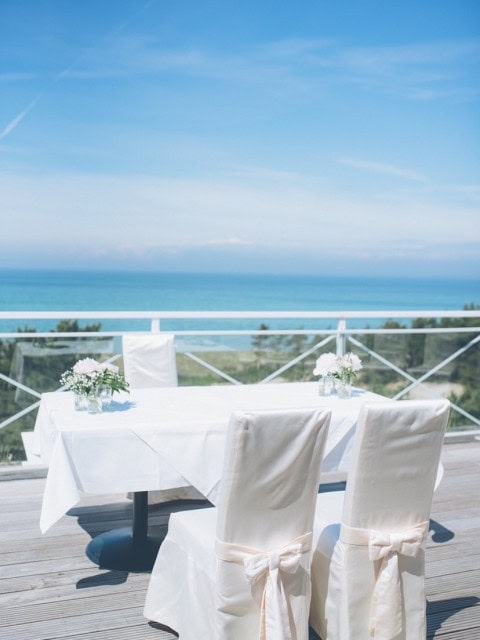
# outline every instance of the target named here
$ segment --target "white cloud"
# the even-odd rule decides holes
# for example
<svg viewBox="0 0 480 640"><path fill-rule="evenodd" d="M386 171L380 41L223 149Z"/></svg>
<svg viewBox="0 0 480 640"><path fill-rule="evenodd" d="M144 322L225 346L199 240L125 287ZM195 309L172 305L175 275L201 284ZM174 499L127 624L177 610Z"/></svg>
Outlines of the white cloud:
<svg viewBox="0 0 480 640"><path fill-rule="evenodd" d="M4 72L0 74L0 82L6 82L4 83L24 81L29 81L36 78L36 74L32 73L10 72Z"/></svg>
<svg viewBox="0 0 480 640"><path fill-rule="evenodd" d="M416 182L425 182L425 177L419 173L400 167L384 163L347 157L340 157L336 159L340 164L376 173L380 173Z"/></svg>
<svg viewBox="0 0 480 640"><path fill-rule="evenodd" d="M447 193L460 194L469 197L476 202L480 202L480 185L452 185L444 184L437 187L438 191Z"/></svg>
<svg viewBox="0 0 480 640"><path fill-rule="evenodd" d="M112 254L133 252L149 254L153 251L234 249L240 251L269 246L271 251L282 251L359 256L363 253L387 254L416 251L421 254L448 243L461 244L480 241L480 227L474 223L480 212L469 207L452 206L420 202L415 198L409 201L383 203L373 198L340 197L300 181L273 180L261 187L247 182L176 179L158 179L146 176L72 175L35 176L30 178L7 175L0 176L0 208L3 217L9 223L2 232L1 245L12 247L52 246L84 251L87 257L93 250Z"/></svg>
<svg viewBox="0 0 480 640"><path fill-rule="evenodd" d="M480 40L463 40L461 41L448 41L426 42L402 45L371 47L354 47L345 49L343 56L344 61L351 66L375 72L388 66L423 65L443 65L450 62L468 59L473 61L477 60L480 49Z"/></svg>
<svg viewBox="0 0 480 640"><path fill-rule="evenodd" d="M84 79L172 73L211 78L230 83L280 87L283 83L286 90L295 91L308 85L309 91L323 91L325 82L330 86L347 83L359 85L368 90L394 92L405 98L427 100L443 97L474 99L478 96L478 89L472 85L474 75L469 83L460 70L478 64L480 41L472 40L421 42L396 46L358 47L328 38L293 38L254 45L228 54L216 52L214 48L165 49L158 40L131 32L127 34L119 33L100 42L68 69L67 75L72 78Z"/></svg>
<svg viewBox="0 0 480 640"><path fill-rule="evenodd" d="M345 83L360 86L369 91L394 93L408 99L427 101L442 98L457 100L476 100L480 94L479 88L462 76L458 63L469 66L477 62L480 44L477 40L421 43L401 46L379 47L349 47L329 39L288 39L256 46L228 55L197 49L165 49L153 38L133 33L125 34L122 26L80 55L47 83L43 93L57 83L67 78L87 81L96 78L128 78L145 75L177 74L175 76L207 77L224 83L249 86L252 90L278 95L302 95L306 90L312 98L335 85ZM37 104L40 94L10 120L0 132L0 141L10 135ZM0 83L32 79L35 73L0 73Z"/></svg>

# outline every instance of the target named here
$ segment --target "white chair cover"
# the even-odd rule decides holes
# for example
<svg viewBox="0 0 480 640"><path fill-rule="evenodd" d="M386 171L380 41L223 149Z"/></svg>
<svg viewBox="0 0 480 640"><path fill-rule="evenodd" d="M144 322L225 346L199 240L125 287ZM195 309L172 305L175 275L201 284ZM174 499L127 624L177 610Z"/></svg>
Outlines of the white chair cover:
<svg viewBox="0 0 480 640"><path fill-rule="evenodd" d="M346 491L320 494L317 499L314 533L314 556L312 566L312 598L310 623L323 640L426 640L424 576L424 547L429 528L429 520L434 486L449 410L449 402L445 400L388 402L365 405L359 417Z"/></svg>
<svg viewBox="0 0 480 640"><path fill-rule="evenodd" d="M167 333L151 333L147 334L123 334L122 339L122 346L125 378L132 388L164 387L177 386L178 382L176 363L176 356L174 344L174 335ZM149 504L156 504L176 500L205 500L204 496L191 486L185 486L173 489L150 491L148 497Z"/></svg>
<svg viewBox="0 0 480 640"><path fill-rule="evenodd" d="M174 342L174 335L165 333L125 334L122 338L122 344L125 378L132 388L176 386L178 383Z"/></svg>
<svg viewBox="0 0 480 640"><path fill-rule="evenodd" d="M330 411L304 409L267 412L235 413L230 420L219 507L173 514L170 519L168 534L160 548L149 585L144 613L146 617L175 629L183 640L307 640L310 592L311 533L322 458L330 420Z"/></svg>

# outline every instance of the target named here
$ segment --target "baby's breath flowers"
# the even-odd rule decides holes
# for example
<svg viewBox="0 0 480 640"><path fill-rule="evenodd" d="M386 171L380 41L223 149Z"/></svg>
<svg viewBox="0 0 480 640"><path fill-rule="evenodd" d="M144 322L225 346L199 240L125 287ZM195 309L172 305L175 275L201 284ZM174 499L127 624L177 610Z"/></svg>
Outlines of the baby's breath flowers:
<svg viewBox="0 0 480 640"><path fill-rule="evenodd" d="M66 389L72 391L77 394L84 395L95 393L102 387L107 387L113 391L129 391L129 386L124 377L119 371L118 367L110 363L100 363L91 358L84 358L76 363L73 367L62 374L60 381L61 385Z"/></svg>

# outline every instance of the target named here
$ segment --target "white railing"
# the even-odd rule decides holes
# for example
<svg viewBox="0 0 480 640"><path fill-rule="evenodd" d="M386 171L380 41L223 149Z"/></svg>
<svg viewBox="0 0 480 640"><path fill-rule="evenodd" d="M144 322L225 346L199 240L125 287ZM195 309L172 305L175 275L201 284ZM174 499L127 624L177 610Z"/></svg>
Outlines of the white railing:
<svg viewBox="0 0 480 640"><path fill-rule="evenodd" d="M166 329L175 333L178 352L230 384L241 384L240 380L209 361L191 342L198 339L233 338L245 341L260 336L267 338L285 336L319 337L306 348L256 382L267 383L278 378L313 355L327 348L340 354L349 349L354 349L360 356L365 355L373 368L375 364L384 369L394 371L405 383L404 388L396 389L392 397L399 400L421 387L427 395L435 396L439 393L430 383L434 377L480 343L480 310L447 311L443 310L421 311L352 311L330 312L295 311L157 311L135 312L77 311L31 312L0 312L0 340L4 344L14 340L16 344L41 340L56 341L88 338L89 346L95 340L115 339L129 331L142 331L158 332ZM375 345L368 345L369 336L407 336L416 334L427 336L431 335L466 334L459 347L423 367L419 374L397 364L380 352ZM29 405L0 418L0 430L37 409L41 392L10 372L0 371L0 381L33 397ZM115 324L128 323L128 328L94 331L57 331L44 325L59 320L74 320ZM465 319L474 326L440 326L415 328L407 324L414 319L426 318L453 322ZM480 418L454 401L452 409L469 421L469 428L480 428ZM32 320L43 325L43 329L32 331L27 328L17 332L13 327L13 323L21 324ZM367 326L393 320L406 326ZM259 323L275 322L277 328L257 328ZM108 361L119 360L121 352L108 353ZM202 328L184 328L186 323L200 323ZM148 328L142 330L134 325L148 320ZM88 353L86 342L76 341L77 349L84 345ZM308 324L306 328L294 327L294 323ZM256 327L245 326L254 322ZM253 346L247 346L248 350L253 351Z"/></svg>

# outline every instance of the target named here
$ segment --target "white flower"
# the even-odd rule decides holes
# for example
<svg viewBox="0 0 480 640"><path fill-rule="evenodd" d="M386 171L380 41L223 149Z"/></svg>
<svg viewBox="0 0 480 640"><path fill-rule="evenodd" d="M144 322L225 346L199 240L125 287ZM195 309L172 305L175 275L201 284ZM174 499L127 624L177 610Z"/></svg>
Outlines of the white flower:
<svg viewBox="0 0 480 640"><path fill-rule="evenodd" d="M348 352L339 358L339 365L340 371L339 376L341 380L348 384L351 384L356 376L358 371L362 369L362 364L360 358L356 355L350 352Z"/></svg>
<svg viewBox="0 0 480 640"><path fill-rule="evenodd" d="M334 353L324 353L317 359L315 367L313 371L313 375L320 376L334 375L339 373L339 365L337 357Z"/></svg>
<svg viewBox="0 0 480 640"><path fill-rule="evenodd" d="M118 374L119 370L119 367L111 363L105 362L107 363L101 363L99 366L99 370L103 372L109 372L113 374Z"/></svg>
<svg viewBox="0 0 480 640"><path fill-rule="evenodd" d="M67 389L82 394L96 393L100 387L105 386L115 391L128 391L129 385L117 366L110 363L100 363L91 358L84 358L76 363L73 368L65 372L60 379L61 384Z"/></svg>
<svg viewBox="0 0 480 640"><path fill-rule="evenodd" d="M355 354L350 352L345 354L340 360L340 369L347 369L352 372L356 372L362 369L362 364L360 358Z"/></svg>
<svg viewBox="0 0 480 640"><path fill-rule="evenodd" d="M73 369L65 372L60 379L61 384L67 389L76 392L76 393L87 394L95 390L96 386L96 374L90 374L74 373Z"/></svg>
<svg viewBox="0 0 480 640"><path fill-rule="evenodd" d="M73 367L73 372L77 374L95 375L95 373L99 371L100 364L95 360L91 358L86 358L78 361Z"/></svg>

